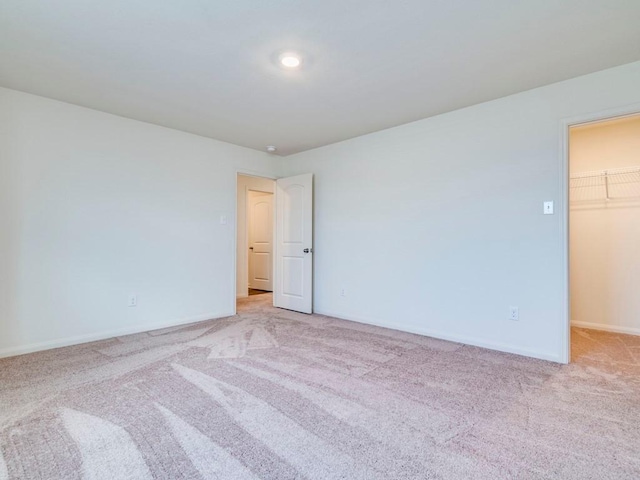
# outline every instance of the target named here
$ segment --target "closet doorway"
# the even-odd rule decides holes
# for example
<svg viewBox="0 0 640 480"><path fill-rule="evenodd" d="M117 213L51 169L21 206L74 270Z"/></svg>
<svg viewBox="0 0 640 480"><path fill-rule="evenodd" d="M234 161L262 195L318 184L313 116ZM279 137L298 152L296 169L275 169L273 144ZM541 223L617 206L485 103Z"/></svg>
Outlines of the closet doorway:
<svg viewBox="0 0 640 480"><path fill-rule="evenodd" d="M640 296L637 289L640 284L640 178L640 114L636 114L571 126L569 130L569 286L571 333L571 358L613 364L640 364Z"/></svg>

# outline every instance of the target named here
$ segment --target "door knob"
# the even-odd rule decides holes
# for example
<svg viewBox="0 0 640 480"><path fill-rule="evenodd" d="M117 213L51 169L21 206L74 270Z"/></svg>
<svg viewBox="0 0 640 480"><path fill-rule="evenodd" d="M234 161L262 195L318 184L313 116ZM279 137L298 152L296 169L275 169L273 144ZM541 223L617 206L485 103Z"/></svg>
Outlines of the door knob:
<svg viewBox="0 0 640 480"><path fill-rule="evenodd" d="M249 247L250 250L254 250L254 247Z"/></svg>
<svg viewBox="0 0 640 480"><path fill-rule="evenodd" d="M312 249L306 248L303 251L305 254L308 253L312 252Z"/></svg>

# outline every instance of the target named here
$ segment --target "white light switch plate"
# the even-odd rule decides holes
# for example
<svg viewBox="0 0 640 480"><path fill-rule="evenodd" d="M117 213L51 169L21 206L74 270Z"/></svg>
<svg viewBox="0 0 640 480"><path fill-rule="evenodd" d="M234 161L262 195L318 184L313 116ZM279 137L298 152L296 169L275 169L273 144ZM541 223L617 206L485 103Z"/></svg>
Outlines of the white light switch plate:
<svg viewBox="0 0 640 480"><path fill-rule="evenodd" d="M543 205L543 211L545 215L550 215L554 214L554 202L552 201L545 201Z"/></svg>

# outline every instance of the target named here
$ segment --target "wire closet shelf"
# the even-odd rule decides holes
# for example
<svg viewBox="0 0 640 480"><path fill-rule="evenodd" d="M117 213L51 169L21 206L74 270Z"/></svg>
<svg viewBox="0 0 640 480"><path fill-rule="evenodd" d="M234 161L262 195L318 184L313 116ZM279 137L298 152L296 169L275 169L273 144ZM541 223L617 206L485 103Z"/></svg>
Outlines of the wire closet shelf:
<svg viewBox="0 0 640 480"><path fill-rule="evenodd" d="M607 200L640 199L640 166L629 167L579 173L570 175L570 200L573 202Z"/></svg>

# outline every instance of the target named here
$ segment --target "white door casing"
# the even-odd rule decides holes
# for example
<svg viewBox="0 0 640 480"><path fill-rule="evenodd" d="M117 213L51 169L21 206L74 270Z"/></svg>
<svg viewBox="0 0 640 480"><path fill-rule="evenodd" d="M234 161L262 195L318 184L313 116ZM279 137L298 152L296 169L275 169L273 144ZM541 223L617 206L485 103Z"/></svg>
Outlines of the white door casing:
<svg viewBox="0 0 640 480"><path fill-rule="evenodd" d="M248 241L248 264L249 268L248 283L249 288L269 291L273 290L272 272L273 264L272 252L273 232L273 194L265 192L248 191L247 197Z"/></svg>
<svg viewBox="0 0 640 480"><path fill-rule="evenodd" d="M275 265L274 306L306 313L312 313L313 241L313 174L305 174L293 177L278 179L276 183L276 242Z"/></svg>

